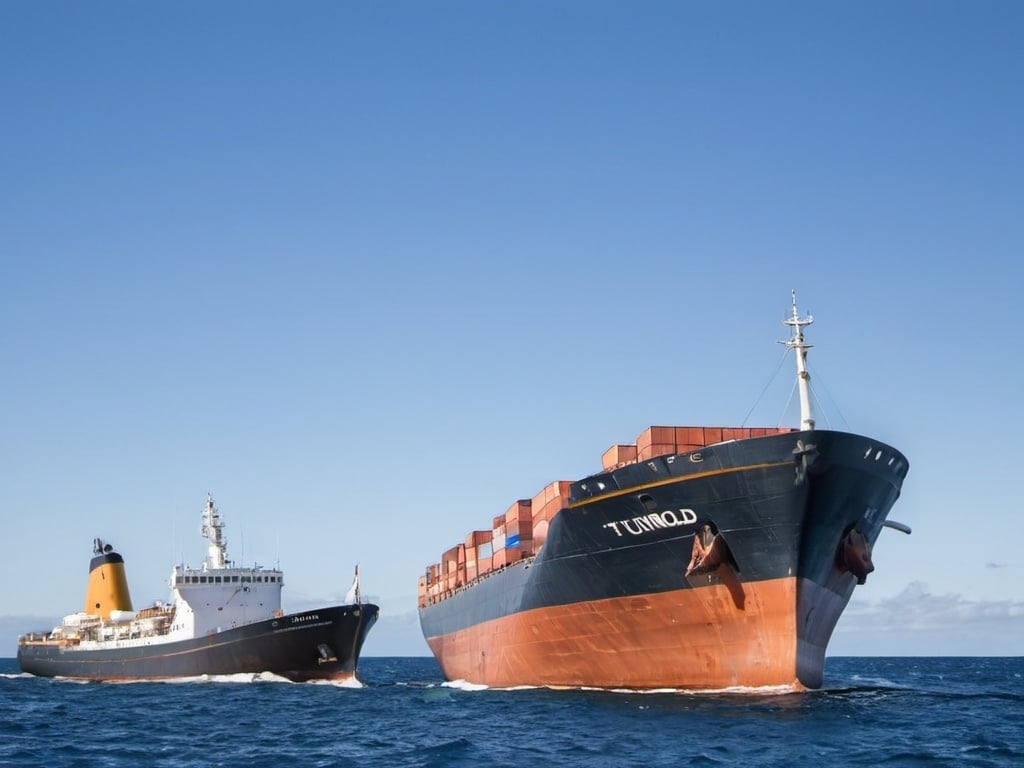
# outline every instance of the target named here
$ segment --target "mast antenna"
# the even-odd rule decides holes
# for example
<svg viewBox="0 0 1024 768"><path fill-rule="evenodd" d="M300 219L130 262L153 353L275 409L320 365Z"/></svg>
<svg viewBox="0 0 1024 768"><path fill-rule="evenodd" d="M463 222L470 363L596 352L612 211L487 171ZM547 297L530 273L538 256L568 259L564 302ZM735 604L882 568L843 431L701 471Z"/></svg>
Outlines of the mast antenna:
<svg viewBox="0 0 1024 768"><path fill-rule="evenodd" d="M227 562L226 553L226 539L223 533L224 526L211 495L208 494L208 500L203 510L202 535L208 540L208 553L203 570L220 569L225 568Z"/></svg>
<svg viewBox="0 0 1024 768"><path fill-rule="evenodd" d="M809 313L804 317L800 317L798 309L795 289L792 294L792 315L782 321L791 328L791 336L789 340L778 342L795 351L797 374L797 382L799 391L801 414L801 430L807 431L815 429L815 420L812 411L810 393L810 377L806 363L807 351L814 346L804 341L803 328L813 323L813 316Z"/></svg>

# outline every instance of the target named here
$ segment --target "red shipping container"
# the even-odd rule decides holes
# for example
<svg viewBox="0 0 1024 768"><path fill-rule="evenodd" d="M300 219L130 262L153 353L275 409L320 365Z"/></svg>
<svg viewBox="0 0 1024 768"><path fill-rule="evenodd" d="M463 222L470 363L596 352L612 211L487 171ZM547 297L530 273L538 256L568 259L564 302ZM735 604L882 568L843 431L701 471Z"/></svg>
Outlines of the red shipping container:
<svg viewBox="0 0 1024 768"><path fill-rule="evenodd" d="M509 507L504 517L506 524L510 524L514 521L528 520L532 520L532 500L519 500Z"/></svg>
<svg viewBox="0 0 1024 768"><path fill-rule="evenodd" d="M635 441L639 454L639 452L649 447L653 441L650 429L649 428L638 435Z"/></svg>
<svg viewBox="0 0 1024 768"><path fill-rule="evenodd" d="M457 568L458 560L458 553L459 549L463 545L459 545L459 547L454 547L446 551L442 557L441 568L443 574L447 576L454 572Z"/></svg>
<svg viewBox="0 0 1024 768"><path fill-rule="evenodd" d="M531 534L535 539L538 521L551 519L561 509L568 504L569 490L571 485L570 481L556 481L549 484L532 499L531 508L533 514ZM526 528L520 525L520 537L526 535Z"/></svg>
<svg viewBox="0 0 1024 768"><path fill-rule="evenodd" d="M493 536L489 543L492 544L496 553L501 549L505 549L505 523L503 522L495 531Z"/></svg>
<svg viewBox="0 0 1024 768"><path fill-rule="evenodd" d="M530 556L532 552L520 546L505 548L507 563L512 564Z"/></svg>
<svg viewBox="0 0 1024 768"><path fill-rule="evenodd" d="M571 481L556 481L548 487L553 490L552 499L558 501L560 508L568 505Z"/></svg>
<svg viewBox="0 0 1024 768"><path fill-rule="evenodd" d="M505 547L521 545L524 540L528 541L532 540L533 532L533 521L516 522L506 526L506 532ZM558 504L550 504L548 508L554 508Z"/></svg>
<svg viewBox="0 0 1024 768"><path fill-rule="evenodd" d="M638 461L645 461L658 456L667 455L676 453L676 448L675 443L664 443L662 444L653 444L643 449L638 449Z"/></svg>
<svg viewBox="0 0 1024 768"><path fill-rule="evenodd" d="M538 551L545 541L549 523L547 520L534 521L534 533L533 537L534 543L534 552Z"/></svg>
<svg viewBox="0 0 1024 768"><path fill-rule="evenodd" d="M540 521L550 522L554 517L563 507L561 499L556 498L546 503L539 511L532 522L535 532L537 526Z"/></svg>
<svg viewBox="0 0 1024 768"><path fill-rule="evenodd" d="M679 426L674 428L674 440L677 451L683 451L682 446L694 445L702 447L705 443L704 427L699 427Z"/></svg>
<svg viewBox="0 0 1024 768"><path fill-rule="evenodd" d="M667 426L651 426L637 437L636 444L639 453L642 448L651 446L653 444L675 444L675 427Z"/></svg>
<svg viewBox="0 0 1024 768"><path fill-rule="evenodd" d="M533 519L542 518L549 491L547 486L539 492L533 497L531 507Z"/></svg>
<svg viewBox="0 0 1024 768"><path fill-rule="evenodd" d="M637 457L637 446L634 444L616 444L607 449L602 457L602 465L604 469L610 470L635 461Z"/></svg>
<svg viewBox="0 0 1024 768"><path fill-rule="evenodd" d="M492 558L493 569L497 569L503 567L506 563L506 552L505 548L497 551L496 550Z"/></svg>

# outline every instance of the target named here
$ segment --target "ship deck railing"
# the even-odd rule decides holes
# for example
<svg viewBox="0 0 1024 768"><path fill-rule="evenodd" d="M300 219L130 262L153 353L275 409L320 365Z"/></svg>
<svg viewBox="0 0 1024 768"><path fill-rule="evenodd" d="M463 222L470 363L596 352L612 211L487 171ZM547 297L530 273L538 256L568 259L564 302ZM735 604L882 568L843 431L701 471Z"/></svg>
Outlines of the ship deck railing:
<svg viewBox="0 0 1024 768"><path fill-rule="evenodd" d="M528 566L536 559L537 555L535 554L510 563L506 563L498 568L489 570L475 577L471 580L452 589L449 589L435 595L425 594L426 600L420 603L421 607L440 603L475 586L481 582L509 568L525 565Z"/></svg>
<svg viewBox="0 0 1024 768"><path fill-rule="evenodd" d="M52 633L28 633L18 637L18 645L78 645L80 642L80 638L76 636L71 636L55 635Z"/></svg>

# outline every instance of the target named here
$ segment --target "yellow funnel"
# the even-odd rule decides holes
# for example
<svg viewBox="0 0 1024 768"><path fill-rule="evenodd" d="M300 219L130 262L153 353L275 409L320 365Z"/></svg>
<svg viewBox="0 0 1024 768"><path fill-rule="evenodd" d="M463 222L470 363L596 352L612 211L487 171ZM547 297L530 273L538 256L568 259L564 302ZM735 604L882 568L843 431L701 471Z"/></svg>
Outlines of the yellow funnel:
<svg viewBox="0 0 1024 768"><path fill-rule="evenodd" d="M94 549L95 555L91 560L88 586L86 595L84 612L91 615L98 615L108 621L112 610L132 611L132 607L122 555L115 552L109 544L104 545L101 540L96 539Z"/></svg>

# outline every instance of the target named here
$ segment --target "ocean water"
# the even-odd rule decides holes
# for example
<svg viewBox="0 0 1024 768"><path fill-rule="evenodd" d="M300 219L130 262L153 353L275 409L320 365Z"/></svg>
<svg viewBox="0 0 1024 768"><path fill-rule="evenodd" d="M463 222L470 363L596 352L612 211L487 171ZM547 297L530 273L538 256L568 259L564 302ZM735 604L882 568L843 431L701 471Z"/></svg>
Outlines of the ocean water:
<svg viewBox="0 0 1024 768"><path fill-rule="evenodd" d="M256 675L174 682L90 683L45 679L20 674L14 659L0 659L0 766L125 767L221 766L227 768L274 766L402 767L649 766L1024 766L1024 658L832 658L827 661L824 688L807 694L754 691L714 693L663 692L653 693L534 689L488 690L444 683L432 658L364 658L360 663L360 685L296 684Z"/></svg>

